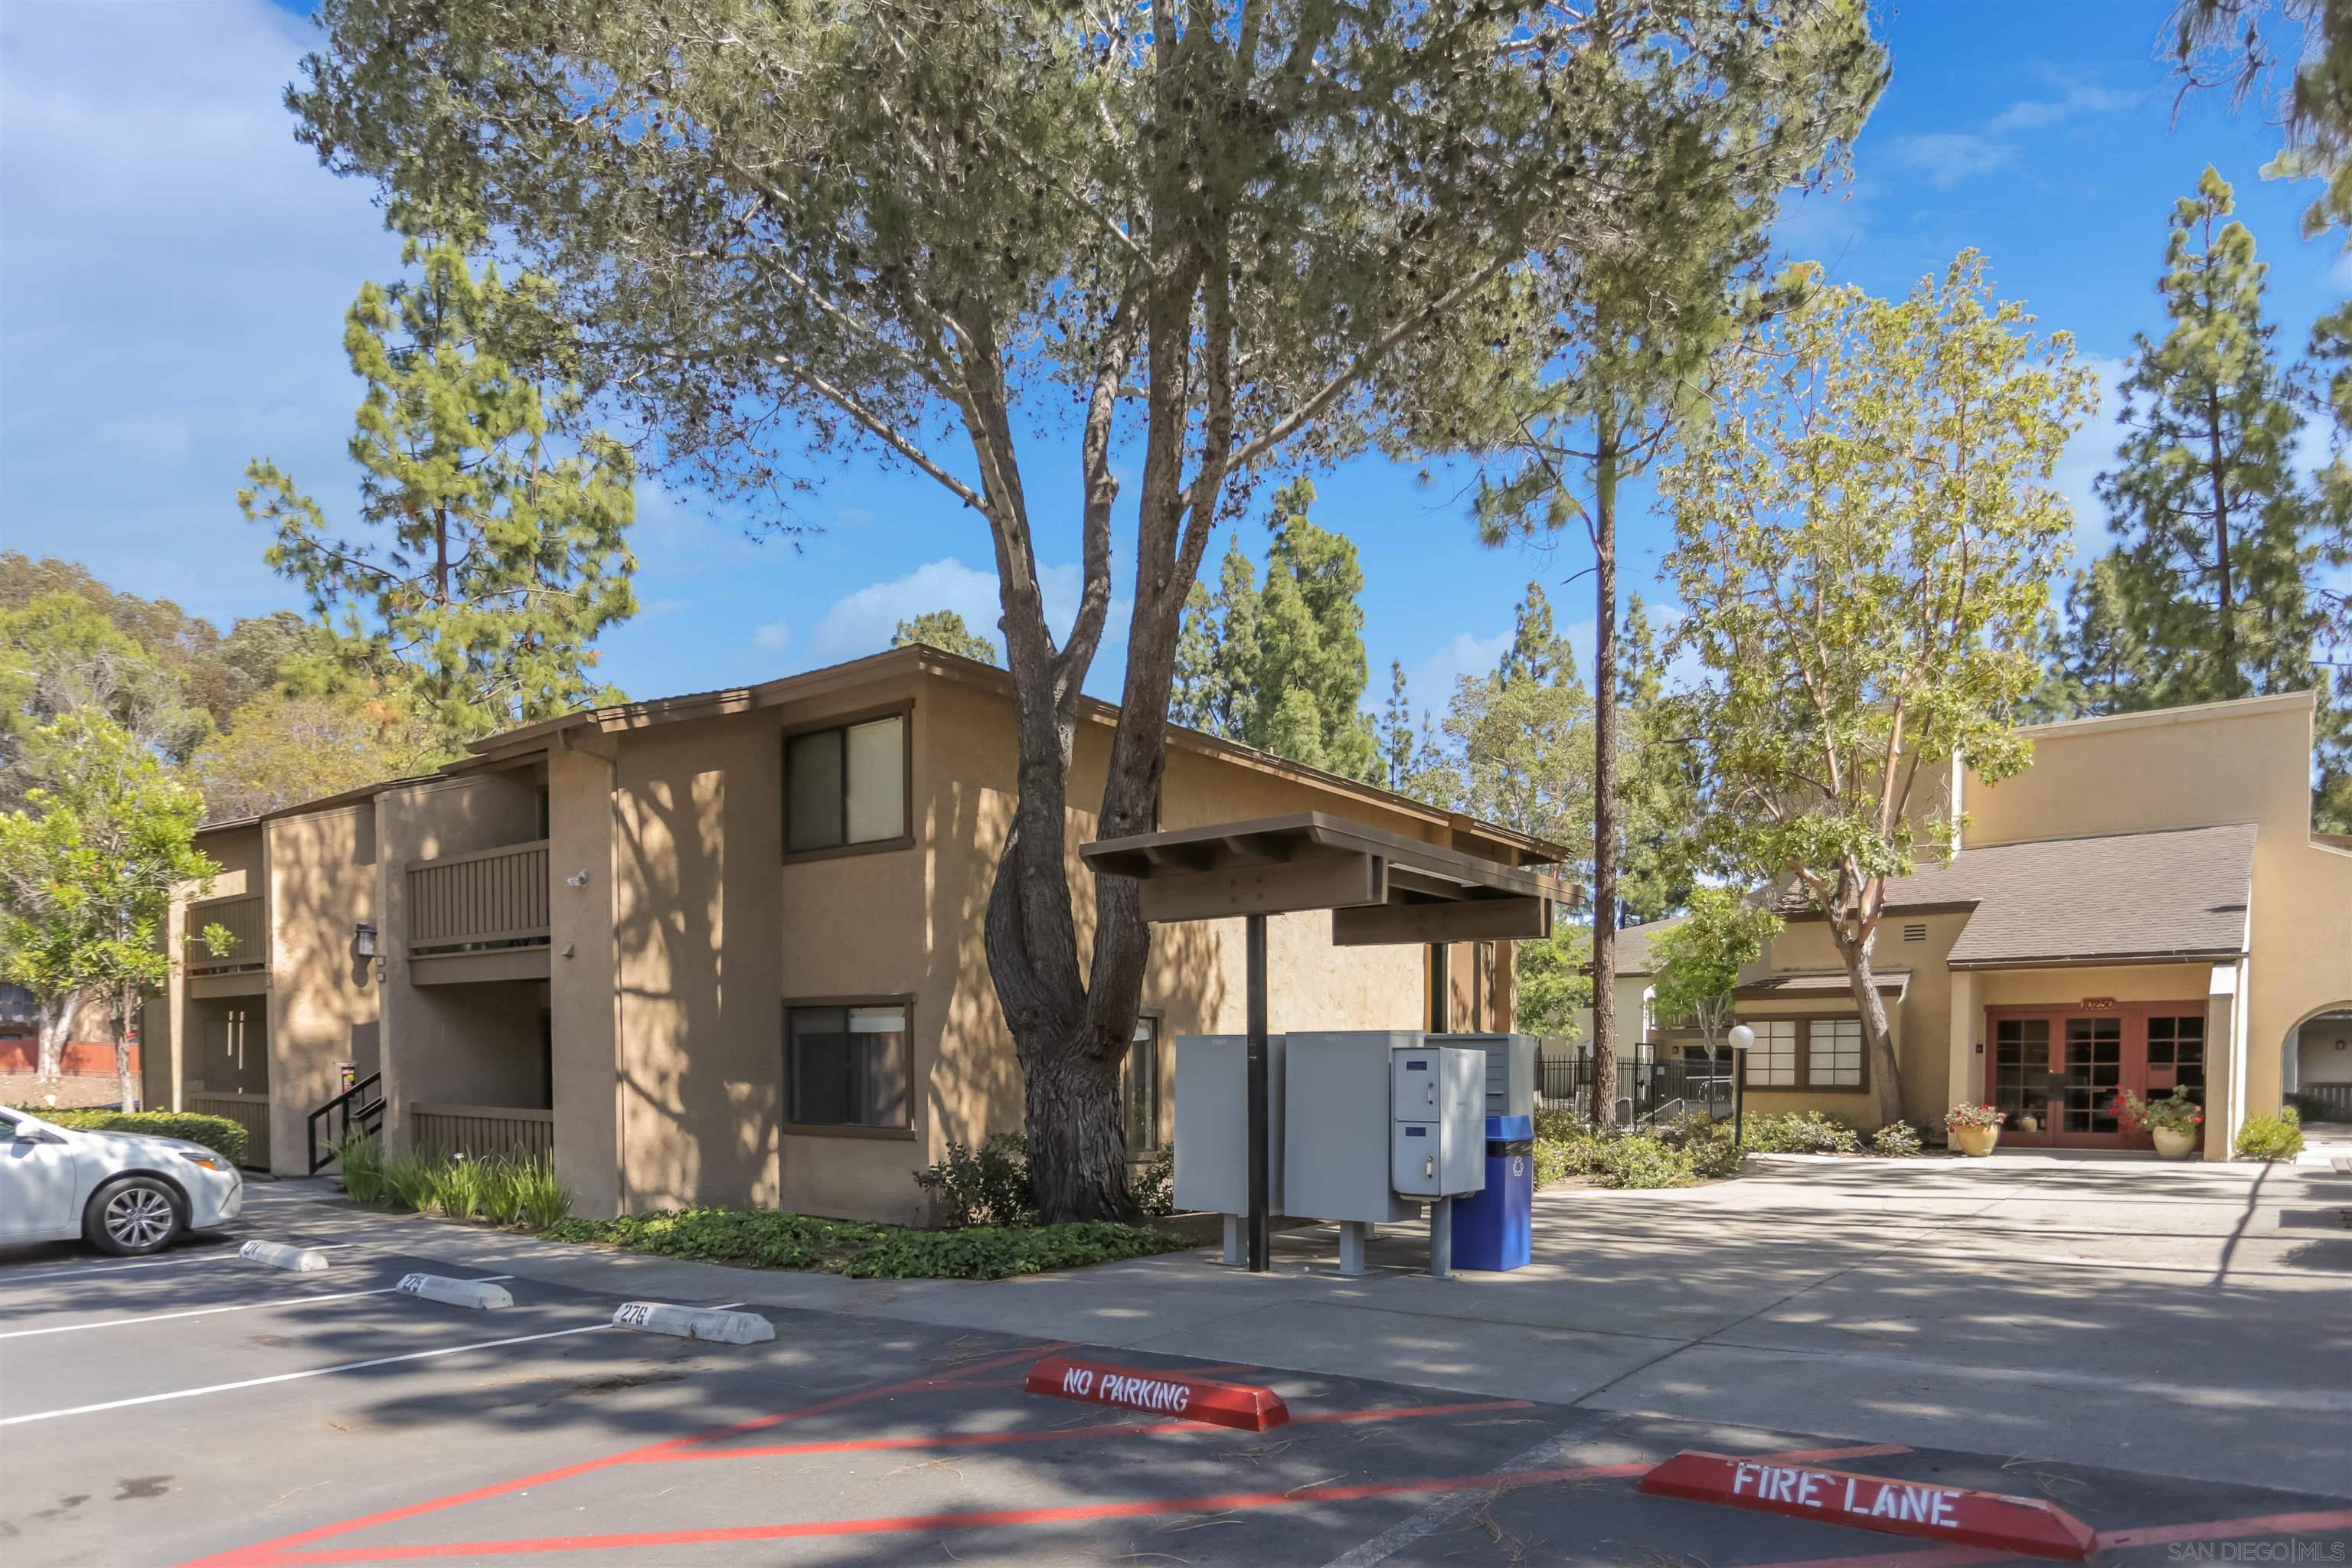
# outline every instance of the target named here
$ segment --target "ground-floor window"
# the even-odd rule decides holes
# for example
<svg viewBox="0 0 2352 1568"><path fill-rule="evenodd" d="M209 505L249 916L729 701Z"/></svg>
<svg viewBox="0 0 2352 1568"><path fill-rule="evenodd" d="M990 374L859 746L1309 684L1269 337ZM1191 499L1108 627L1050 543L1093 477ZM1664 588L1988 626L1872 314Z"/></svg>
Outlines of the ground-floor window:
<svg viewBox="0 0 2352 1568"><path fill-rule="evenodd" d="M1751 1020L1749 1024L1756 1039L1747 1057L1746 1080L1749 1087L1797 1087L1799 1083L1798 1044L1798 1020Z"/></svg>
<svg viewBox="0 0 2352 1568"><path fill-rule="evenodd" d="M789 1121L807 1126L842 1125L892 1129L910 1128L913 1074L908 1006L902 1002L789 1006L787 1010L785 1063Z"/></svg>
<svg viewBox="0 0 2352 1568"><path fill-rule="evenodd" d="M1815 1019L1810 1021L1806 1071L1810 1088L1861 1088L1864 1080L1863 1040L1861 1022L1857 1019Z"/></svg>
<svg viewBox="0 0 2352 1568"><path fill-rule="evenodd" d="M1130 1155L1159 1148L1160 1074L1158 1058L1158 1018L1144 1016L1138 1019L1122 1071L1122 1102L1126 1145Z"/></svg>

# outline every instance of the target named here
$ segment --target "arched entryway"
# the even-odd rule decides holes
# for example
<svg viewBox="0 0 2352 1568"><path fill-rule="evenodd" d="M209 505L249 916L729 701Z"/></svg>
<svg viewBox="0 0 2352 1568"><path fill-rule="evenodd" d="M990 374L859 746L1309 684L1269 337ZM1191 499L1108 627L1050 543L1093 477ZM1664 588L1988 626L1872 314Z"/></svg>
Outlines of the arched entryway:
<svg viewBox="0 0 2352 1568"><path fill-rule="evenodd" d="M2288 1030L2282 1045L2282 1083L2287 1095L2304 1112L2305 1121L2352 1124L2352 999L2313 1013Z"/></svg>

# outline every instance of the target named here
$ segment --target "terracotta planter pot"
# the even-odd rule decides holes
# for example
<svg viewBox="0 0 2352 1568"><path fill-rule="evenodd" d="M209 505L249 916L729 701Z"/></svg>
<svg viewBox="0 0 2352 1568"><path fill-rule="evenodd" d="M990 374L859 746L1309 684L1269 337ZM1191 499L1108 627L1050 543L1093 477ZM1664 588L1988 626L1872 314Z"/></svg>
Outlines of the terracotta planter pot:
<svg viewBox="0 0 2352 1568"><path fill-rule="evenodd" d="M1976 1128L1960 1127L1948 1129L1951 1143L1965 1155L1974 1157L1989 1157L1997 1144L2000 1130L1998 1126Z"/></svg>
<svg viewBox="0 0 2352 1568"><path fill-rule="evenodd" d="M2199 1139L2196 1132L2158 1127L2150 1130L2157 1152L2165 1160L2182 1160L2189 1156L2197 1148Z"/></svg>

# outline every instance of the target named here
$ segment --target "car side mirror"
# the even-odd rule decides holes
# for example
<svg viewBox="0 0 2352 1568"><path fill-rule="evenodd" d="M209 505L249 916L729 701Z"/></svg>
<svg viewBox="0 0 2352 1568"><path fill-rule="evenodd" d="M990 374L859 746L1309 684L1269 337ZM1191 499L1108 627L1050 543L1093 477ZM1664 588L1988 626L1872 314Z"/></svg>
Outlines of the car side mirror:
<svg viewBox="0 0 2352 1568"><path fill-rule="evenodd" d="M42 1144L61 1144L66 1141L58 1134L45 1129L30 1128L21 1128L16 1131L15 1142L21 1143Z"/></svg>

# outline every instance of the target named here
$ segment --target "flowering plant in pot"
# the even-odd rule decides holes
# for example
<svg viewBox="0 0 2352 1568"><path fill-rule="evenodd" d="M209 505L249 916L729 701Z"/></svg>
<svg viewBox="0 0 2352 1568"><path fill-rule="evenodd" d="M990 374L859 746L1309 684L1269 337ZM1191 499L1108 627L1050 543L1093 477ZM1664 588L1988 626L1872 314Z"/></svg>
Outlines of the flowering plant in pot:
<svg viewBox="0 0 2352 1568"><path fill-rule="evenodd" d="M2195 1149L2203 1117L2201 1108L2193 1100L2187 1086L2176 1086L2168 1097L2150 1100L2127 1091L2117 1098L2116 1111L2121 1121L2149 1131L2160 1156L2169 1160L2184 1159Z"/></svg>
<svg viewBox="0 0 2352 1568"><path fill-rule="evenodd" d="M1961 1103L1949 1109L1944 1119L1949 1141L1964 1154L1978 1157L1989 1155L1997 1143L2000 1128L2007 1115L2005 1111L1988 1104Z"/></svg>

